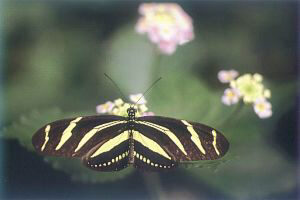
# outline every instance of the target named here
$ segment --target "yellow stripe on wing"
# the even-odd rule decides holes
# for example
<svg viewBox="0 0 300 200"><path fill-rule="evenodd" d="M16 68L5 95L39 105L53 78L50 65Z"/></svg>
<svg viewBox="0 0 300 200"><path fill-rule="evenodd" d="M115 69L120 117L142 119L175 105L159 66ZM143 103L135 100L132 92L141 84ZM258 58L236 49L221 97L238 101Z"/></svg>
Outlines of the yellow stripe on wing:
<svg viewBox="0 0 300 200"><path fill-rule="evenodd" d="M216 143L217 135L217 134L215 130L212 130L213 140L213 146L218 156L219 154L220 156L219 149L218 151Z"/></svg>
<svg viewBox="0 0 300 200"><path fill-rule="evenodd" d="M72 135L72 130L76 127L76 123L80 121L82 118L83 117L79 117L75 119L76 120L71 121L69 125L64 131L62 135L59 143L56 147L55 150L59 150L62 146Z"/></svg>
<svg viewBox="0 0 300 200"><path fill-rule="evenodd" d="M51 126L49 125L47 125L45 129L45 140L41 148L41 151L43 151L46 145L49 140L49 133Z"/></svg>
<svg viewBox="0 0 300 200"><path fill-rule="evenodd" d="M191 134L191 139L193 142L203 154L206 154L206 152L201 143L201 141L197 133L194 129L193 126L186 121L185 120L181 120L183 124L185 124L187 127L188 132Z"/></svg>
<svg viewBox="0 0 300 200"><path fill-rule="evenodd" d="M150 122L142 121L138 121L135 123L143 124L147 126L149 126L163 133L169 137L176 145L186 156L187 154L182 144L175 134L172 132L167 128Z"/></svg>
<svg viewBox="0 0 300 200"><path fill-rule="evenodd" d="M168 159L171 160L171 158L164 150L160 145L153 140L145 136L139 132L137 131L133 131L133 139L137 141L147 148L154 152L155 152Z"/></svg>
<svg viewBox="0 0 300 200"><path fill-rule="evenodd" d="M75 152L76 152L81 149L83 145L87 143L90 139L91 138L98 132L102 130L118 124L126 123L126 121L114 121L112 122L111 122L103 124L96 126L84 135L84 136L80 141L78 145L75 150Z"/></svg>
<svg viewBox="0 0 300 200"><path fill-rule="evenodd" d="M122 133L107 141L99 147L97 151L96 151L91 155L91 159L92 158L101 154L109 151L123 142L129 139L129 132L127 131L122 132Z"/></svg>

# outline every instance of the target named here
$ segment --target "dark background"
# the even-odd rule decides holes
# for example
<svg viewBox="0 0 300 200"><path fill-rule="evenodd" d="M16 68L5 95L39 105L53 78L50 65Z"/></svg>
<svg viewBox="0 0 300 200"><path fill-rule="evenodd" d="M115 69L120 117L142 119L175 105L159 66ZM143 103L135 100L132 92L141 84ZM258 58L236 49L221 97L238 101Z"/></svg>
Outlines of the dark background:
<svg viewBox="0 0 300 200"><path fill-rule="evenodd" d="M154 45L143 35L135 34L134 27L139 16L137 10L140 3L133 1L99 1L77 2L3 1L0 10L1 14L2 98L1 145L4 145L1 163L2 169L1 187L3 199L181 199L297 199L297 91L296 84L298 76L297 65L298 3L294 1L257 1L251 2L229 1L198 2L194 1L178 2L193 19L196 39L178 48L173 56L161 56L159 64ZM147 174L130 169L119 174L90 172L82 168L78 161L45 159L33 152L30 140L33 132L49 121L83 114L95 114L96 105L121 97L117 90L102 74L107 72L119 85L123 92L128 95L145 91L159 75L164 79L155 87L147 97L149 109L159 115L181 118L205 123L218 128L223 131L230 142L231 147L223 162L216 165L203 164L202 168L180 169L166 173ZM272 91L273 116L269 119L259 119L249 105L245 105L242 113L225 126L219 126L218 122L229 117L234 108L223 105L220 100L226 86L217 81L217 72L223 69L236 69L240 74L249 73L259 73L263 75L265 86Z"/></svg>

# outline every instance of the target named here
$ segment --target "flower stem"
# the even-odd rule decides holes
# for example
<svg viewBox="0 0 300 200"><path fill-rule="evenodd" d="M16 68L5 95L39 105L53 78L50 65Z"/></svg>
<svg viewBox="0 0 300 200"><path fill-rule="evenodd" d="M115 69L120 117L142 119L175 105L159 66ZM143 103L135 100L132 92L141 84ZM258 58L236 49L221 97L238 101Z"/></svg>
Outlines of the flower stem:
<svg viewBox="0 0 300 200"><path fill-rule="evenodd" d="M154 51L154 57L152 65L153 73L153 77L156 78L163 76L160 74L162 73L161 66L162 57L163 57L161 53L155 48Z"/></svg>
<svg viewBox="0 0 300 200"><path fill-rule="evenodd" d="M235 108L233 112L231 112L231 113L228 117L224 118L224 120L219 123L219 127L224 128L225 126L229 126L234 120L238 118L239 113L241 113L241 111L244 106L243 102L239 102L237 106Z"/></svg>
<svg viewBox="0 0 300 200"><path fill-rule="evenodd" d="M163 200L166 199L166 196L162 188L162 185L160 179L159 174L155 173L143 173L143 177L145 182L146 188L148 189L150 196L151 194L151 199Z"/></svg>

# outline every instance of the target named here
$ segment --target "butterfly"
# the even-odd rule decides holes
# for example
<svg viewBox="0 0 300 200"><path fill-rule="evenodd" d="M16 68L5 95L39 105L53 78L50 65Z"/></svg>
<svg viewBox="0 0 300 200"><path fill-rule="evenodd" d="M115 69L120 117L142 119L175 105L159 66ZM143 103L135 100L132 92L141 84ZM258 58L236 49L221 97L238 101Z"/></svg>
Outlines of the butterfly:
<svg viewBox="0 0 300 200"><path fill-rule="evenodd" d="M215 129L203 124L189 121L159 116L148 116L136 117L137 109L131 106L127 110L127 116L105 115L86 116L60 120L45 125L36 132L32 138L32 143L36 151L42 155L51 156L58 156L76 158L80 158L85 166L93 170L110 172L111 171L118 171L123 169L130 165L136 168L148 171L167 171L175 168L182 162L205 160L214 160L223 157L229 148L229 143L223 134Z"/></svg>

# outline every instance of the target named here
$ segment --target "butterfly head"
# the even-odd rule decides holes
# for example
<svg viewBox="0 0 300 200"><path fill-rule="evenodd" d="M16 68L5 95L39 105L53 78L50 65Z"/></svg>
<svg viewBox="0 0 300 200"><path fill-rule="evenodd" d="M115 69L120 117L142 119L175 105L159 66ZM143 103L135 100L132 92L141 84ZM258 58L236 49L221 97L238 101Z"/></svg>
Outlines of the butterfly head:
<svg viewBox="0 0 300 200"><path fill-rule="evenodd" d="M134 120L135 118L136 112L137 114L137 109L133 107L131 107L127 109L127 112L129 119Z"/></svg>

